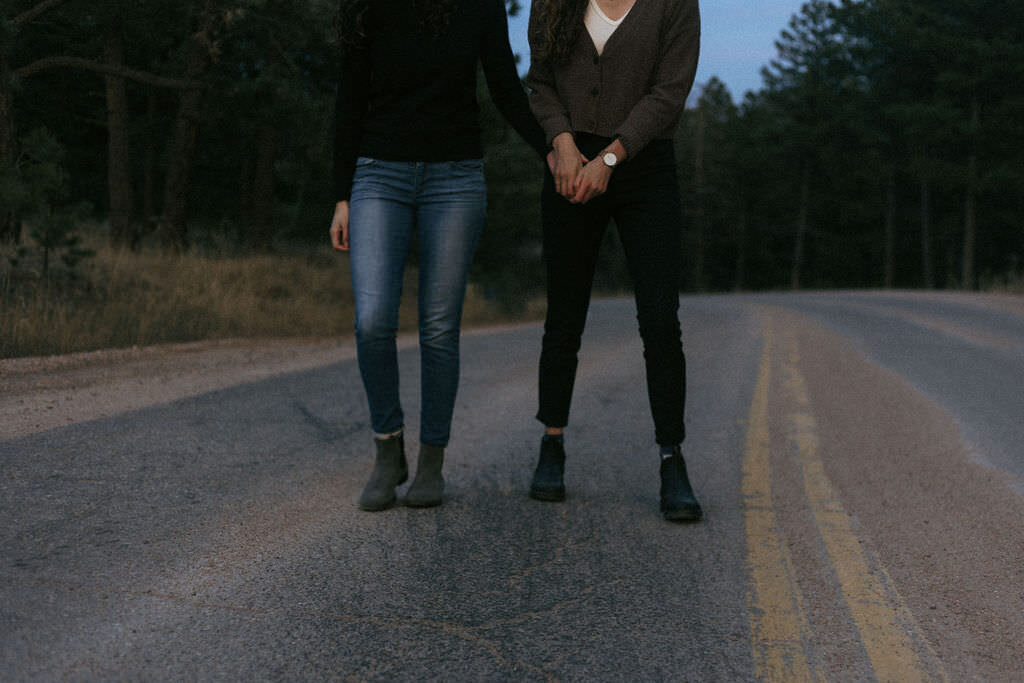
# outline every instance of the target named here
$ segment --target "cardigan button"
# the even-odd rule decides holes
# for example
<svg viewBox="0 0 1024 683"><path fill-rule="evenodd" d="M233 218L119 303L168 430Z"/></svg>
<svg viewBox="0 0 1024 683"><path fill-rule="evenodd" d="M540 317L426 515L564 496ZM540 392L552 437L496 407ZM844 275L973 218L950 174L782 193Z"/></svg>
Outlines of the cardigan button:
<svg viewBox="0 0 1024 683"><path fill-rule="evenodd" d="M599 89L595 87L595 88L592 89L590 93L593 97L597 97L599 94Z"/></svg>
<svg viewBox="0 0 1024 683"><path fill-rule="evenodd" d="M598 65L600 60L599 57L600 56L594 56L593 61L594 65Z"/></svg>

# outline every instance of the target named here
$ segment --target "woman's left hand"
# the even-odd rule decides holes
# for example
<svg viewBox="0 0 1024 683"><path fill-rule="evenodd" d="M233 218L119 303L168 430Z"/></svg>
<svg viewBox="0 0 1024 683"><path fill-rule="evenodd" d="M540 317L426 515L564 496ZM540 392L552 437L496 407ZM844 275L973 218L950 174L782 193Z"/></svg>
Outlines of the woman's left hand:
<svg viewBox="0 0 1024 683"><path fill-rule="evenodd" d="M576 190L571 202L578 204L585 204L592 199L605 193L612 174L612 168L608 167L600 157L589 161L578 174L576 180Z"/></svg>

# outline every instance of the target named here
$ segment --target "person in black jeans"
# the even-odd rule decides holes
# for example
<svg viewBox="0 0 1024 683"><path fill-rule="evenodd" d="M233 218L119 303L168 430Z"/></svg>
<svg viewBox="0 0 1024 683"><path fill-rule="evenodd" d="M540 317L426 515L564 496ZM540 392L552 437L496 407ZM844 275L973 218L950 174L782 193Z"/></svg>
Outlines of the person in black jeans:
<svg viewBox="0 0 1024 683"><path fill-rule="evenodd" d="M579 348L588 308L599 247L609 220L614 218L632 277L646 365L648 392L661 459L661 512L670 521L698 521L703 513L689 482L680 444L684 441L685 365L678 319L682 217L672 139L694 78L699 50L700 21L697 0L533 0L530 19L531 68L526 80L532 109L555 152L541 195L548 305L540 361L538 418L546 427L530 490L532 498L551 501L564 500L564 429L568 422Z"/></svg>

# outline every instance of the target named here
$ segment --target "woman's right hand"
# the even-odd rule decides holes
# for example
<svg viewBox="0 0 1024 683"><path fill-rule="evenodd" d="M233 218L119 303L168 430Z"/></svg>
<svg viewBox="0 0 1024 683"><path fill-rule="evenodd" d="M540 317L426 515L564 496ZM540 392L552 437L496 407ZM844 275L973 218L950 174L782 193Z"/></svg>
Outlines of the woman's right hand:
<svg viewBox="0 0 1024 683"><path fill-rule="evenodd" d="M576 182L578 174L587 160L579 151L571 133L565 132L555 137L553 141L553 149L548 158L549 167L554 178L556 191L562 196L571 201L576 191Z"/></svg>
<svg viewBox="0 0 1024 683"><path fill-rule="evenodd" d="M337 202L335 209L330 229L331 242L334 249L340 251L349 251L349 202L346 200Z"/></svg>

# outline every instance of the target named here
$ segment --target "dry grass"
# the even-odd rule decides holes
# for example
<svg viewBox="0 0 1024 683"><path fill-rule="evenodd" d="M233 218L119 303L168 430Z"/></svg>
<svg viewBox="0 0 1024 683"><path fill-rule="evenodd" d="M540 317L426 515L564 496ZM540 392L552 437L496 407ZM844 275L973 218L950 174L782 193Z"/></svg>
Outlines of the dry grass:
<svg viewBox="0 0 1024 683"><path fill-rule="evenodd" d="M328 337L353 333L353 310L347 256L337 255L327 247L288 254L209 256L193 253L170 255L152 249L139 253L99 246L95 256L78 265L78 281L50 278L48 282L18 274L4 263L0 270L0 358L59 354L104 348L119 348L175 342L247 337ZM506 321L496 303L485 301L472 286L465 305L465 325L485 324ZM415 329L415 271L408 269L400 321L401 329Z"/></svg>
<svg viewBox="0 0 1024 683"><path fill-rule="evenodd" d="M1016 270L997 277L981 277L981 289L984 291L1007 294L1013 294L1020 295L1024 294L1024 272Z"/></svg>

